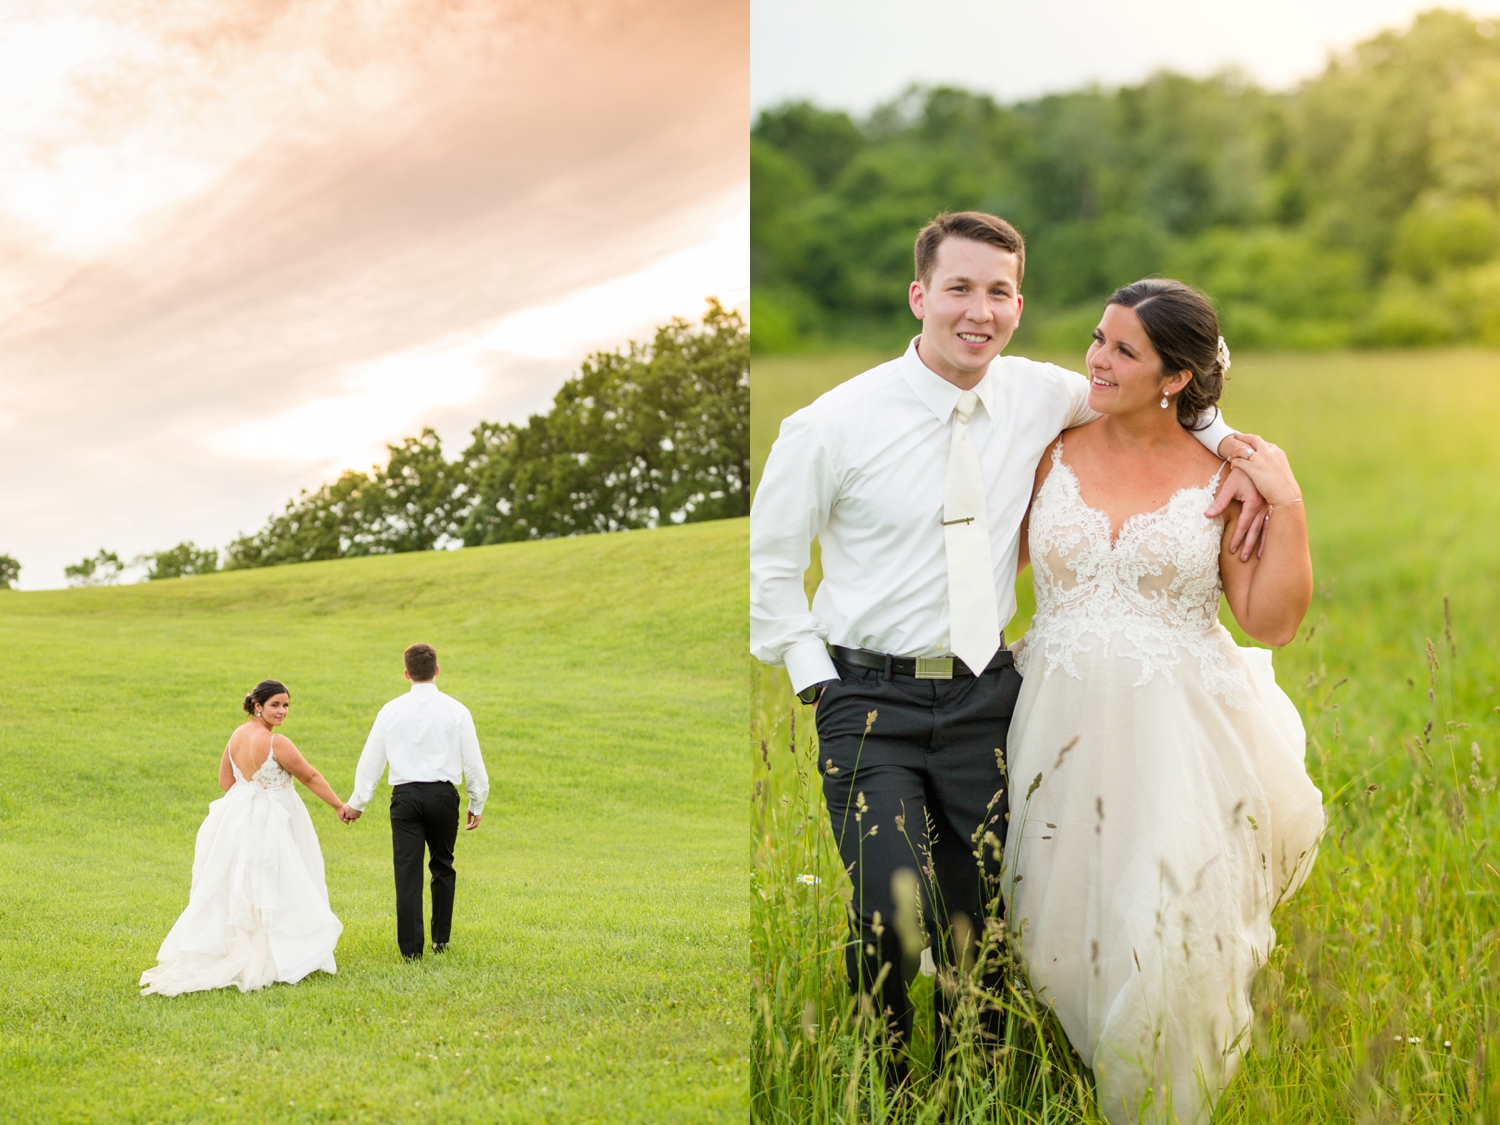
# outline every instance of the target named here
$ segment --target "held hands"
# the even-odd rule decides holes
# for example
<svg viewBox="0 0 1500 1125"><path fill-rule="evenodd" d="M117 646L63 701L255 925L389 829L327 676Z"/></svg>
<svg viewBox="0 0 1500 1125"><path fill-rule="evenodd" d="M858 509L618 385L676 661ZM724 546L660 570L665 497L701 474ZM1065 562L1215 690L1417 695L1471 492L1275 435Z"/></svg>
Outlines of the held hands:
<svg viewBox="0 0 1500 1125"><path fill-rule="evenodd" d="M341 806L337 811L337 815L342 822L347 825L352 823L358 819L362 814L362 810L354 809L346 803Z"/></svg>

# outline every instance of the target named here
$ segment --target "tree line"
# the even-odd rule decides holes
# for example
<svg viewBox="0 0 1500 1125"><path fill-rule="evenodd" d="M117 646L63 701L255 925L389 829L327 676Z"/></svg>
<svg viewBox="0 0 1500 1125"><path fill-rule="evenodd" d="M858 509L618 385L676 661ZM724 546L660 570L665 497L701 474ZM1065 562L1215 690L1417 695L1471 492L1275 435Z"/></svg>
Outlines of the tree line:
<svg viewBox="0 0 1500 1125"><path fill-rule="evenodd" d="M1118 285L1157 273L1197 284L1217 300L1230 344L1288 347L1422 345L1464 340L1500 345L1500 38L1493 23L1453 12L1429 11L1404 32L1387 32L1366 41L1291 92L1266 92L1232 72L1201 80L1167 73L1119 90L1090 89L1008 105L960 88L914 88L860 120L801 101L761 112L752 132L752 294L756 351L790 350L820 339L894 339L912 331L906 296L914 232L937 212L977 208L1010 218L1028 241L1022 341L1083 349L1103 298Z"/></svg>
<svg viewBox="0 0 1500 1125"><path fill-rule="evenodd" d="M387 463L301 493L255 533L239 535L221 552L188 542L126 562L106 549L64 570L71 585L111 584L130 566L144 566L146 580L326 559L478 545L661 526L749 514L749 333L741 315L712 299L700 325L677 319L657 329L651 341L591 355L555 395L551 409L520 424L480 422L457 460L446 459L438 435L429 428L388 447ZM8 573L0 555L0 581Z"/></svg>

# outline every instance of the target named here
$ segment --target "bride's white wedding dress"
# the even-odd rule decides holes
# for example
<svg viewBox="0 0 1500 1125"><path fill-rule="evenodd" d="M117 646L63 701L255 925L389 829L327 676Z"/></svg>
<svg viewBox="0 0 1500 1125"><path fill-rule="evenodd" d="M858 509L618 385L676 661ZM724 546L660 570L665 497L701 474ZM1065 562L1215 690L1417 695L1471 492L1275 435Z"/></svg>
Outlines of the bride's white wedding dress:
<svg viewBox="0 0 1500 1125"><path fill-rule="evenodd" d="M197 835L190 901L160 947L157 966L141 974L142 993L172 994L234 986L245 992L277 982L296 982L316 970L336 972L333 950L344 927L330 909L319 842L307 810L293 788L293 779L275 758L273 736L271 753L249 781L230 758L235 784L213 803Z"/></svg>
<svg viewBox="0 0 1500 1125"><path fill-rule="evenodd" d="M1160 509L1127 519L1113 543L1109 518L1085 504L1058 442L1051 470L1031 504L1029 541L1036 595L1036 616L1016 655L1024 681L1008 738L1011 804L1005 878L1010 925L1019 935L1032 987L1050 1003L1081 1059L1095 1070L1100 1108L1110 1123L1161 1120L1204 1123L1248 1044L1251 981L1274 945L1270 910L1305 879L1326 820L1320 794L1304 770L1305 734L1296 708L1274 682L1269 650L1238 648L1218 620L1222 520L1203 517L1218 482L1179 491Z"/></svg>

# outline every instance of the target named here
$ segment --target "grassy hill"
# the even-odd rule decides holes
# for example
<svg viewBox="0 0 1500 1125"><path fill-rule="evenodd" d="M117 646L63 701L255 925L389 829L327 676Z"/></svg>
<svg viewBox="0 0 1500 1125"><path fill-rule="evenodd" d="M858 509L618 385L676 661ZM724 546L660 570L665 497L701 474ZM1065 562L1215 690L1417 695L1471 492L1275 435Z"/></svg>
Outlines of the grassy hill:
<svg viewBox="0 0 1500 1125"><path fill-rule="evenodd" d="M1500 522L1500 352L1454 349L1422 352L1236 355L1224 404L1229 421L1285 447L1304 488L1318 588L1297 641L1275 653L1277 678L1302 710L1309 737L1307 765L1327 804L1331 823L1307 886L1273 917L1281 943L1255 986L1255 1046L1214 1116L1219 1124L1496 1120L1500 1104L1500 864L1495 847L1500 829ZM757 1121L844 1121L845 1071L836 1059L836 1019L803 1049L800 1070L772 1048L796 1040L805 995L834 1012L843 1001L842 960L825 953L843 932L843 907L832 891L819 900L793 886L797 873L819 872L829 888L844 883L830 841L810 844L803 818L825 825L803 710L798 755L774 753L757 824L756 892L768 902L799 902L798 912L755 908L750 925L756 949L791 949L795 967L762 976L764 1093ZM752 465L759 470L783 416L886 356L758 357L752 371ZM786 747L792 702L783 673L757 670L751 713L774 747ZM1047 1105L1008 1102L1004 1121L1097 1121L1070 1109L1070 1094ZM1032 615L1030 573L1016 586L1021 610L1006 635L1019 636ZM931 1121L932 1102L893 1120Z"/></svg>
<svg viewBox="0 0 1500 1125"><path fill-rule="evenodd" d="M646 532L282 567L120 588L0 594L0 937L0 1100L9 1121L742 1121L745 1111L746 924L743 781L746 521L738 520ZM359 823L346 827L300 787L323 843L332 907L345 923L336 974L268 990L140 998L135 983L188 898L195 832L217 791L216 767L245 691L265 675L285 680L294 700L285 732L346 797L364 737L379 705L403 691L401 649L420 639L439 649L442 687L473 710L493 787L480 830L459 835L454 941L447 955L408 966L397 955L385 785Z"/></svg>

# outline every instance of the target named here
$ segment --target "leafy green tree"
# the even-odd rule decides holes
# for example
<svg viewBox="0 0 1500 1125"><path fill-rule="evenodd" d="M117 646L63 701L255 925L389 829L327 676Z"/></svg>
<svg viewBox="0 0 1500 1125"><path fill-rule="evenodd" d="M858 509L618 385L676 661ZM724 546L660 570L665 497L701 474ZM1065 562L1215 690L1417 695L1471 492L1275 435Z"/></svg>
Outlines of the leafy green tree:
<svg viewBox="0 0 1500 1125"><path fill-rule="evenodd" d="M381 553L372 528L381 518L383 499L378 483L367 474L347 470L335 483L303 492L256 534L239 536L225 548L225 569L259 567Z"/></svg>
<svg viewBox="0 0 1500 1125"><path fill-rule="evenodd" d="M1489 260L1497 250L1497 228L1495 208L1489 200L1473 196L1456 199L1434 192L1419 198L1403 215L1396 225L1391 256L1393 268L1423 282L1430 282L1443 273Z"/></svg>
<svg viewBox="0 0 1500 1125"><path fill-rule="evenodd" d="M0 555L0 589L13 589L15 584L18 580L21 567L20 563L14 558L8 555Z"/></svg>
<svg viewBox="0 0 1500 1125"><path fill-rule="evenodd" d="M97 586L118 584L121 573L126 568L117 554L101 548L95 556L84 558L81 562L64 567L64 574L71 586Z"/></svg>
<svg viewBox="0 0 1500 1125"><path fill-rule="evenodd" d="M456 540L468 490L464 465L445 461L437 433L425 427L420 435L388 447L389 459L383 471L372 470L374 486L371 490L372 510L379 512L371 524L372 553L430 550Z"/></svg>
<svg viewBox="0 0 1500 1125"><path fill-rule="evenodd" d="M757 122L753 133L778 151L790 155L797 164L806 169L820 186L827 187L865 145L865 135L846 113L821 109L806 101L798 101L764 112Z"/></svg>
<svg viewBox="0 0 1500 1125"><path fill-rule="evenodd" d="M217 572L219 553L215 548L199 548L191 541L185 541L172 548L143 555L135 561L147 565L146 580L151 581L170 578L177 578Z"/></svg>
<svg viewBox="0 0 1500 1125"><path fill-rule="evenodd" d="M652 342L591 356L557 394L551 411L521 425L484 422L474 429L472 442L457 462L445 460L437 433L429 429L388 448L388 462L365 473L348 471L333 483L300 494L256 533L237 537L226 549L225 569L570 535L746 515L749 507L748 383L748 332L742 318L712 299L700 326L677 320L658 329Z"/></svg>
<svg viewBox="0 0 1500 1125"><path fill-rule="evenodd" d="M557 393L550 413L532 416L525 425L482 423L464 455L471 503L461 537L469 545L648 527L748 514L748 334L741 316L712 300L700 327L678 320L659 328L652 343L593 355Z"/></svg>

